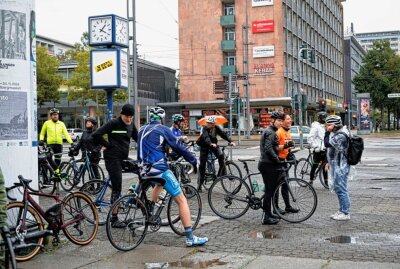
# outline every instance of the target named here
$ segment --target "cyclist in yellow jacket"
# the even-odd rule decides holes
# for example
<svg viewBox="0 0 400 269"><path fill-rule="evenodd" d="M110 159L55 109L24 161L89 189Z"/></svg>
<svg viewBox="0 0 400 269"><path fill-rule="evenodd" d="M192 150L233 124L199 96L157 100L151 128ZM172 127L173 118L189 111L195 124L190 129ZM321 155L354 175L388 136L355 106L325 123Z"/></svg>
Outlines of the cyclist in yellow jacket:
<svg viewBox="0 0 400 269"><path fill-rule="evenodd" d="M73 142L69 135L65 126L63 122L59 120L59 111L57 108L53 108L49 111L51 119L45 122L41 130L39 140L43 142L46 135L46 142L48 146L52 149L55 155L55 161L58 166L53 169L57 169L61 162L62 153L63 149L63 134L69 144L72 144Z"/></svg>

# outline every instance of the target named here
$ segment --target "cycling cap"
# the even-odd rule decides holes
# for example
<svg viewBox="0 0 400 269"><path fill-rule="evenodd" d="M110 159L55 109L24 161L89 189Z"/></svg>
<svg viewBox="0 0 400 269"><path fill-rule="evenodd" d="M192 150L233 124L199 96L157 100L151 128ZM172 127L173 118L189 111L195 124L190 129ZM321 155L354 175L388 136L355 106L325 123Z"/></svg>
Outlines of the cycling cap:
<svg viewBox="0 0 400 269"><path fill-rule="evenodd" d="M326 112L322 111L317 113L318 119L325 119L328 115Z"/></svg>
<svg viewBox="0 0 400 269"><path fill-rule="evenodd" d="M153 107L155 108L150 108L149 112L149 116L152 121L155 120L161 120L165 118L165 110L163 108L159 107Z"/></svg>
<svg viewBox="0 0 400 269"><path fill-rule="evenodd" d="M216 121L216 117L214 116L208 116L206 119L206 123L214 123L214 125Z"/></svg>
<svg viewBox="0 0 400 269"><path fill-rule="evenodd" d="M55 114L59 114L59 110L56 108L52 108L53 109L50 109L49 113L51 114L49 115Z"/></svg>
<svg viewBox="0 0 400 269"><path fill-rule="evenodd" d="M122 107L121 114L122 114L126 116L133 116L135 112L134 106L130 104L126 104Z"/></svg>
<svg viewBox="0 0 400 269"><path fill-rule="evenodd" d="M97 124L97 119L94 117L89 117L85 120L88 121L95 125Z"/></svg>
<svg viewBox="0 0 400 269"><path fill-rule="evenodd" d="M271 113L271 118L274 119L279 119L283 120L284 119L284 115L286 115L282 112L279 111L275 111Z"/></svg>
<svg viewBox="0 0 400 269"><path fill-rule="evenodd" d="M173 122L176 123L180 121L183 121L184 120L184 116L180 114L174 114L172 117Z"/></svg>
<svg viewBox="0 0 400 269"><path fill-rule="evenodd" d="M340 126L342 125L342 121L340 116L335 115L331 115L327 117L325 123L328 124L333 124L335 126Z"/></svg>

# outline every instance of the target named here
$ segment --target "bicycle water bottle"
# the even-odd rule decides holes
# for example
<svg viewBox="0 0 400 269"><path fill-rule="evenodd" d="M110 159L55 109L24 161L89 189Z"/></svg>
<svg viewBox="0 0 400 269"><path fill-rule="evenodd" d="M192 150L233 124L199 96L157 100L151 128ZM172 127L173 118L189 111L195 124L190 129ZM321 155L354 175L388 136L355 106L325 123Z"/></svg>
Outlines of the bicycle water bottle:
<svg viewBox="0 0 400 269"><path fill-rule="evenodd" d="M128 190L128 194L135 193L136 188L136 184L134 183L133 182Z"/></svg>
<svg viewBox="0 0 400 269"><path fill-rule="evenodd" d="M167 193L167 192L164 188L160 193L158 197L158 199L156 203L153 205L155 206L153 212L156 214L158 214L158 211L162 204Z"/></svg>
<svg viewBox="0 0 400 269"><path fill-rule="evenodd" d="M252 187L254 192L258 192L259 190L259 186L257 181L255 179L252 183Z"/></svg>

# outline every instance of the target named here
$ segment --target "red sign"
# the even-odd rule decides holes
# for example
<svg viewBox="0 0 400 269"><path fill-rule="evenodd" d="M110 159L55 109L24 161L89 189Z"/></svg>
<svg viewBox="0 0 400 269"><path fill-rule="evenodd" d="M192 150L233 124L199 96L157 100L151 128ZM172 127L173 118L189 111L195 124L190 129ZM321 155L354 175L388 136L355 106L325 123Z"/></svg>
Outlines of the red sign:
<svg viewBox="0 0 400 269"><path fill-rule="evenodd" d="M261 21L253 21L252 24L252 33L263 33L274 32L274 20L263 20Z"/></svg>
<svg viewBox="0 0 400 269"><path fill-rule="evenodd" d="M263 63L259 64L254 64L254 74L257 75L264 75L273 74L274 72L274 63Z"/></svg>
<svg viewBox="0 0 400 269"><path fill-rule="evenodd" d="M203 110L202 113L203 116L214 115L216 114L215 111L216 110Z"/></svg>
<svg viewBox="0 0 400 269"><path fill-rule="evenodd" d="M260 114L259 119L259 126L264 128L267 127L271 124L272 118L271 120L271 115L269 114Z"/></svg>

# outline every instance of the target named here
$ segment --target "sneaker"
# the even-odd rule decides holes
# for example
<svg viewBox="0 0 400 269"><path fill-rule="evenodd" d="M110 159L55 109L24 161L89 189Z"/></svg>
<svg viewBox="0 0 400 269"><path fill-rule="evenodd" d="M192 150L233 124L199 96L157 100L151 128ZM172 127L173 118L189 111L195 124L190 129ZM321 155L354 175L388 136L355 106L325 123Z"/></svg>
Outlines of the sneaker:
<svg viewBox="0 0 400 269"><path fill-rule="evenodd" d="M346 220L350 220L350 214L345 214L341 212L332 218L335 220L340 220L340 221L344 220L342 221Z"/></svg>
<svg viewBox="0 0 400 269"><path fill-rule="evenodd" d="M192 240L187 238L185 243L187 244L185 245L189 247L194 246L200 246L206 244L208 242L208 238L206 237L201 237L193 236Z"/></svg>
<svg viewBox="0 0 400 269"><path fill-rule="evenodd" d="M329 217L332 218L332 219L337 216L337 215L341 213L342 212L338 211L336 212Z"/></svg>

